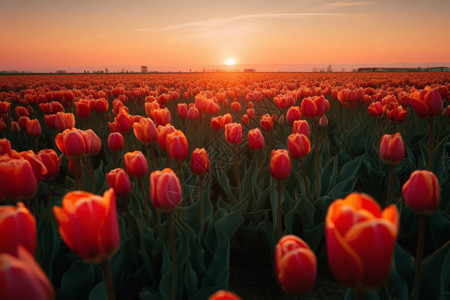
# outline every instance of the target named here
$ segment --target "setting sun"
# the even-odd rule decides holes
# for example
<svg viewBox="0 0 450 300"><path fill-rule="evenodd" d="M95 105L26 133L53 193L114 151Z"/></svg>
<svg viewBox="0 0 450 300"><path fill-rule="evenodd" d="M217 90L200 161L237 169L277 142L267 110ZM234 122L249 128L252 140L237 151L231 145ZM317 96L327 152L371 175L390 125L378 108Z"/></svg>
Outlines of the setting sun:
<svg viewBox="0 0 450 300"><path fill-rule="evenodd" d="M228 58L226 61L226 65L231 66L232 66L236 63L235 62L233 58Z"/></svg>

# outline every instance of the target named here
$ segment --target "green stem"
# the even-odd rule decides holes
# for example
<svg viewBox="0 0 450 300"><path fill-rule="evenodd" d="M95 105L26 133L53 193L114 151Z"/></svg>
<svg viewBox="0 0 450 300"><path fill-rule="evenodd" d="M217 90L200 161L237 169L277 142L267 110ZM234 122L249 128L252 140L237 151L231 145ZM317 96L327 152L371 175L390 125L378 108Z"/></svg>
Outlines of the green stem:
<svg viewBox="0 0 450 300"><path fill-rule="evenodd" d="M156 169L156 158L155 154L154 143L151 143L151 152L152 168L154 172Z"/></svg>
<svg viewBox="0 0 450 300"><path fill-rule="evenodd" d="M419 230L418 235L417 248L415 262L415 269L414 284L412 294L412 299L415 300L419 299L420 279L421 264L423 255L424 234L425 226L425 218L423 214L419 214Z"/></svg>
<svg viewBox="0 0 450 300"><path fill-rule="evenodd" d="M88 164L87 162L88 168L88 173L90 184L90 189L91 193L95 193L96 183L94 172L93 159L92 155L91 156L87 157Z"/></svg>
<svg viewBox="0 0 450 300"><path fill-rule="evenodd" d="M51 205L51 184L49 180L47 183L47 193L46 206L48 219L52 218L51 217L52 212Z"/></svg>
<svg viewBox="0 0 450 300"><path fill-rule="evenodd" d="M202 175L200 178L200 200L199 198L200 204L200 233L199 237L201 242L203 240L204 230L204 208L203 189L203 182L204 178Z"/></svg>
<svg viewBox="0 0 450 300"><path fill-rule="evenodd" d="M172 258L172 271L173 271L172 275L171 290L172 292L171 299L176 299L177 288L177 260L176 245L174 229L173 221L172 217L172 213L168 213L168 218L170 237L171 246Z"/></svg>
<svg viewBox="0 0 450 300"><path fill-rule="evenodd" d="M238 200L240 204L242 201L241 188L241 184L239 168L239 160L237 148L237 144L235 147L235 174L237 182L238 196Z"/></svg>
<svg viewBox="0 0 450 300"><path fill-rule="evenodd" d="M277 214L277 218L278 236L278 241L281 237L282 235L282 231L281 212L281 180L277 180L278 199Z"/></svg>
<svg viewBox="0 0 450 300"><path fill-rule="evenodd" d="M390 164L389 180L388 187L387 197L386 206L390 205L391 203L392 190L393 184L393 177L395 165Z"/></svg>
<svg viewBox="0 0 450 300"><path fill-rule="evenodd" d="M303 160L301 157L300 162L304 183L305 193L306 191L306 196L308 201L311 202L310 193L307 185L307 181L306 174L303 162Z"/></svg>
<svg viewBox="0 0 450 300"><path fill-rule="evenodd" d="M129 202L129 197L128 195L123 197L124 207L126 212L128 224L128 225L130 229L134 228L132 226L132 222L131 215L129 209L128 200Z"/></svg>
<svg viewBox="0 0 450 300"><path fill-rule="evenodd" d="M361 290L357 289L356 291L355 289L355 300L362 300L363 298L363 294Z"/></svg>
<svg viewBox="0 0 450 300"><path fill-rule="evenodd" d="M35 154L37 154L39 149L38 145L39 141L38 142L39 137L35 137Z"/></svg>
<svg viewBox="0 0 450 300"><path fill-rule="evenodd" d="M314 121L314 125L315 145L315 165L316 193L316 200L317 202L320 198L320 183L319 156L319 140L318 125L318 121L316 118Z"/></svg>
<svg viewBox="0 0 450 300"><path fill-rule="evenodd" d="M118 154L115 150L112 154L113 156L114 168L119 168L118 155Z"/></svg>
<svg viewBox="0 0 450 300"><path fill-rule="evenodd" d="M432 171L433 167L433 151L434 135L434 131L433 120L434 119L430 118L429 123L429 130L430 140L429 149L428 166L428 170L431 171Z"/></svg>
<svg viewBox="0 0 450 300"><path fill-rule="evenodd" d="M106 286L108 297L109 300L115 300L115 293L113 284L110 271L108 260L107 261L106 259L101 261L101 267L103 272L105 284Z"/></svg>
<svg viewBox="0 0 450 300"><path fill-rule="evenodd" d="M143 184L143 180L142 178L138 178L138 184L142 194L142 198L144 205L144 212L146 219L149 225L150 223L150 218L149 216L150 212L148 202L146 196L146 194L144 190Z"/></svg>

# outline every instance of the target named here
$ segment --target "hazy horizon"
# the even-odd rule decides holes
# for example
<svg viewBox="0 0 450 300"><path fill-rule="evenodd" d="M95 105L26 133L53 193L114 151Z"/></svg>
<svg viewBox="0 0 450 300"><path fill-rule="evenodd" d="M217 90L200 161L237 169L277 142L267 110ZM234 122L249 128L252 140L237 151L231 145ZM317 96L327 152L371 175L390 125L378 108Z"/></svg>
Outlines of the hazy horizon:
<svg viewBox="0 0 450 300"><path fill-rule="evenodd" d="M304 67L336 66L335 70L371 66L396 66L425 67L450 65L450 40L446 38L450 24L450 1L442 0L382 0L374 1L308 0L294 1L246 0L210 1L202 0L182 1L178 0L158 1L131 0L125 3L119 0L78 1L60 0L3 0L0 4L0 36L2 43L0 50L0 70L8 71L51 72L62 69L73 73L107 68L114 73L124 68L139 71L140 65L147 65L150 71L197 71L224 65L227 59L232 59L238 65L256 66L257 71L308 71ZM284 67L278 70L269 66Z"/></svg>

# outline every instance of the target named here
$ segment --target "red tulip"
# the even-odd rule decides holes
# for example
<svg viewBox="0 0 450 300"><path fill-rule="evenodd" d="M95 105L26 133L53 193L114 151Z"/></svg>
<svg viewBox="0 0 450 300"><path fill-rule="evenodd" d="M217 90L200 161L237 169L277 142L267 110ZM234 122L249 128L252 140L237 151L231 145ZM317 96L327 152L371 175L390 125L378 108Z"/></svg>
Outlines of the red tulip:
<svg viewBox="0 0 450 300"><path fill-rule="evenodd" d="M34 119L33 120L29 120L26 124L26 130L27 134L33 137L39 137L41 134L41 127L39 121L40 120Z"/></svg>
<svg viewBox="0 0 450 300"><path fill-rule="evenodd" d="M430 90L425 89L419 93L415 93L410 96L410 103L413 109L420 118L432 118L437 116L441 114L443 107L441 96L438 90L434 89L428 89Z"/></svg>
<svg viewBox="0 0 450 300"><path fill-rule="evenodd" d="M188 111L187 104L185 103L178 103L177 107L177 111L178 115L181 119L186 119L187 117Z"/></svg>
<svg viewBox="0 0 450 300"><path fill-rule="evenodd" d="M215 131L216 131L220 130L223 126L222 116L217 116L219 117L212 117L210 123L210 127Z"/></svg>
<svg viewBox="0 0 450 300"><path fill-rule="evenodd" d="M38 181L33 170L31 163L24 159L13 159L6 155L0 156L0 194L8 198L18 200L31 198L36 193L38 185Z"/></svg>
<svg viewBox="0 0 450 300"><path fill-rule="evenodd" d="M191 158L191 168L194 174L201 176L210 171L210 160L208 154L204 148L198 149L200 148L196 148L192 153Z"/></svg>
<svg viewBox="0 0 450 300"><path fill-rule="evenodd" d="M406 119L407 115L407 111L400 105L391 110L387 110L386 112L387 118L398 123L402 123Z"/></svg>
<svg viewBox="0 0 450 300"><path fill-rule="evenodd" d="M328 107L329 109L329 103L327 104L328 100L325 100L323 96L313 96L315 97L304 98L301 104L301 111L303 115L307 118L312 119L319 119L326 111Z"/></svg>
<svg viewBox="0 0 450 300"><path fill-rule="evenodd" d="M62 156L58 156L56 152L52 149L44 149L40 151L39 150L38 155L42 161L42 162L45 166L47 170L46 174L43 175L43 179L47 181L50 181L54 179L58 176Z"/></svg>
<svg viewBox="0 0 450 300"><path fill-rule="evenodd" d="M17 122L19 125L21 129L26 129L26 126L29 121L30 121L29 117L25 116L21 116L18 120ZM3 124L5 124L3 120L4 119L0 119Z"/></svg>
<svg viewBox="0 0 450 300"><path fill-rule="evenodd" d="M110 187L114 189L115 194L119 196L125 196L129 194L131 190L131 185L130 180L128 176L125 171L121 168L116 168L107 173L107 180Z"/></svg>
<svg viewBox="0 0 450 300"><path fill-rule="evenodd" d="M0 299L5 299L26 300L30 299L37 300L51 300L55 298L54 291L52 286L48 278L30 253L23 247L19 246L16 251L16 255L12 255L7 253L0 253Z"/></svg>
<svg viewBox="0 0 450 300"><path fill-rule="evenodd" d="M10 154L11 152L11 145L9 140L4 138L3 138L1 139L0 140L0 155L6 154Z"/></svg>
<svg viewBox="0 0 450 300"><path fill-rule="evenodd" d="M101 99L94 99L90 101L91 107L93 109L98 113L104 113L108 111L109 105L107 100L103 98L99 98Z"/></svg>
<svg viewBox="0 0 450 300"><path fill-rule="evenodd" d="M87 99L81 99L76 102L75 101L76 111L77 115L82 118L88 118L91 112L91 105L89 100Z"/></svg>
<svg viewBox="0 0 450 300"><path fill-rule="evenodd" d="M287 143L288 147L288 151L291 158L295 159L299 159L304 157L310 152L311 148L310 142L308 138L304 135L302 134L294 133L289 136L288 139Z"/></svg>
<svg viewBox="0 0 450 300"><path fill-rule="evenodd" d="M156 125L163 125L163 126L169 123L170 123L171 119L170 111L166 108L160 109L162 108L158 108L158 109L153 110L152 115Z"/></svg>
<svg viewBox="0 0 450 300"><path fill-rule="evenodd" d="M87 153L87 147L84 135L81 130L75 128L73 129L67 129L63 132L57 134L55 138L55 142L59 150L66 156L71 159L77 159L83 156Z"/></svg>
<svg viewBox="0 0 450 300"><path fill-rule="evenodd" d="M150 178L150 190L151 200L154 207L158 210L165 212L169 212L173 211L182 200L181 188L179 179L174 172L169 167L161 171L155 171L151 173Z"/></svg>
<svg viewBox="0 0 450 300"><path fill-rule="evenodd" d="M55 128L60 132L62 132L67 129L71 129L74 128L75 122L75 118L73 114L71 113L58 112L57 114L56 112L55 124Z"/></svg>
<svg viewBox="0 0 450 300"><path fill-rule="evenodd" d="M379 149L381 159L384 163L388 164L395 165L399 164L404 158L405 154L405 149L403 140L399 132L394 135L387 134L383 135L380 141L380 151Z"/></svg>
<svg viewBox="0 0 450 300"><path fill-rule="evenodd" d="M222 128L226 126L225 125L229 124L233 122L232 119L232 118L231 114L227 113L222 116Z"/></svg>
<svg viewBox="0 0 450 300"><path fill-rule="evenodd" d="M9 102L4 101L0 101L0 114L5 114L9 112L10 111L10 107L11 103Z"/></svg>
<svg viewBox="0 0 450 300"><path fill-rule="evenodd" d="M208 300L242 300L242 298L241 298L235 294L229 291L221 290L220 290L216 292L209 297Z"/></svg>
<svg viewBox="0 0 450 300"><path fill-rule="evenodd" d="M227 141L231 144L237 145L241 142L242 138L242 128L241 124L237 123L230 123L225 125L225 137Z"/></svg>
<svg viewBox="0 0 450 300"><path fill-rule="evenodd" d="M166 136L171 133L176 131L176 130L172 125L168 124L165 126L163 126L159 125L157 130L158 134L158 143L159 147L163 150L167 150L166 140Z"/></svg>
<svg viewBox="0 0 450 300"><path fill-rule="evenodd" d="M372 102L368 107L368 111L371 116L374 117L382 117L384 113L384 109L381 103L379 102Z"/></svg>
<svg viewBox="0 0 450 300"><path fill-rule="evenodd" d="M264 131L269 131L273 130L273 123L274 125L273 117L272 117L268 114L264 114L266 115L262 115L260 121L260 128Z"/></svg>
<svg viewBox="0 0 450 300"><path fill-rule="evenodd" d="M115 117L114 121L117 125L119 131L122 132L127 132L131 129L132 123L132 117L126 110L122 109L121 109L117 115Z"/></svg>
<svg viewBox="0 0 450 300"><path fill-rule="evenodd" d="M125 168L127 172L131 177L135 177L140 178L146 176L149 170L148 164L146 159L141 151L136 151L132 152L129 152L124 155L124 162Z"/></svg>
<svg viewBox="0 0 450 300"><path fill-rule="evenodd" d="M249 116L246 114L245 113L242 117L241 122L243 125L248 125L249 123Z"/></svg>
<svg viewBox="0 0 450 300"><path fill-rule="evenodd" d="M286 114L286 120L290 123L292 124L293 122L301 119L301 114L300 107L296 106L291 106L288 110Z"/></svg>
<svg viewBox="0 0 450 300"><path fill-rule="evenodd" d="M327 115L323 115L319 120L319 126L323 127L327 127L328 125L328 120L326 116Z"/></svg>
<svg viewBox="0 0 450 300"><path fill-rule="evenodd" d="M10 155L12 159L23 159L27 160L30 164L33 170L33 172L38 183L47 172L47 170L40 157L37 155L31 150L19 152L19 153L14 150L12 150Z"/></svg>
<svg viewBox="0 0 450 300"><path fill-rule="evenodd" d="M348 287L362 290L377 289L384 283L389 276L392 262L392 255L399 228L399 214L395 205L390 205L382 212L378 203L368 195L356 193L352 193L345 198L336 200L329 206L325 221L326 239L328 258L331 271L338 280Z"/></svg>
<svg viewBox="0 0 450 300"><path fill-rule="evenodd" d="M124 139L122 134L118 132L113 132L109 134L108 141L108 146L111 151L116 152L120 151L123 149L124 145Z"/></svg>
<svg viewBox="0 0 450 300"><path fill-rule="evenodd" d="M286 235L280 239L276 246L275 253L275 269L279 284L288 293L294 295L301 295L308 291L313 285L316 277L317 269L317 263L315 254L303 240L294 235Z"/></svg>
<svg viewBox="0 0 450 300"><path fill-rule="evenodd" d="M450 105L448 105L446 109L443 111L443 114L445 117L446 115L449 120L450 118Z"/></svg>
<svg viewBox="0 0 450 300"><path fill-rule="evenodd" d="M118 248L120 243L120 239L116 208L116 201L113 189L109 189L104 193L103 197L82 191L75 191L67 193L62 200L62 207L53 206L53 211L59 224L59 233L66 244L75 252L85 260L92 263L97 263L110 258L114 255Z"/></svg>
<svg viewBox="0 0 450 300"><path fill-rule="evenodd" d="M272 150L271 154L270 169L270 173L272 177L279 180L283 180L287 178L289 176L290 170L290 160L289 155L287 150L283 149L279 149L277 150Z"/></svg>
<svg viewBox="0 0 450 300"><path fill-rule="evenodd" d="M265 145L265 141L263 136L259 128L254 128L256 129L249 130L247 138L248 144L250 149L254 150L256 150L254 151L263 149Z"/></svg>
<svg viewBox="0 0 450 300"><path fill-rule="evenodd" d="M94 156L98 154L100 152L101 148L101 141L99 137L98 137L92 129L87 129L89 130L81 131L81 132L84 137L86 145L86 154L89 155Z"/></svg>
<svg viewBox="0 0 450 300"><path fill-rule="evenodd" d="M19 245L22 245L29 253L34 254L36 245L36 222L34 217L22 202L18 202L17 207L13 206L0 206L0 230L1 234L0 245L0 253L8 253L12 255L16 255L16 250Z"/></svg>
<svg viewBox="0 0 450 300"><path fill-rule="evenodd" d="M310 130L308 122L305 120L296 120L298 121L294 121L293 128L293 133L295 133L304 134L308 139L310 135Z"/></svg>
<svg viewBox="0 0 450 300"><path fill-rule="evenodd" d="M233 101L230 105L231 109L236 112L239 111L240 111L241 107L240 103L236 101Z"/></svg>
<svg viewBox="0 0 450 300"><path fill-rule="evenodd" d="M403 197L407 206L416 213L431 214L438 209L440 193L439 184L437 177L432 172L424 170L416 170L411 175L407 182L403 186L402 191Z"/></svg>
<svg viewBox="0 0 450 300"><path fill-rule="evenodd" d="M44 115L44 120L48 128L56 128L56 123L55 125L56 119L56 115L54 114L50 114L48 115Z"/></svg>
<svg viewBox="0 0 450 300"><path fill-rule="evenodd" d="M133 130L136 137L141 143L146 144L150 144L156 141L158 136L157 131L155 125L151 119L149 118L141 118L138 123L134 123L133 126Z"/></svg>
<svg viewBox="0 0 450 300"><path fill-rule="evenodd" d="M197 108L195 107L190 107L188 111L187 118L188 120L193 121L197 119L199 115L199 112Z"/></svg>
<svg viewBox="0 0 450 300"><path fill-rule="evenodd" d="M255 112L253 108L250 108L246 110L246 115L247 113L248 118L253 119L255 118Z"/></svg>
<svg viewBox="0 0 450 300"><path fill-rule="evenodd" d="M17 106L15 107L15 111L17 118L19 118L23 116L28 117L30 116L28 111L25 107L21 106Z"/></svg>
<svg viewBox="0 0 450 300"><path fill-rule="evenodd" d="M188 152L188 143L186 138L184 134L181 130L177 130L173 132L166 135L166 144L167 150L169 157L178 162L182 162L187 158Z"/></svg>

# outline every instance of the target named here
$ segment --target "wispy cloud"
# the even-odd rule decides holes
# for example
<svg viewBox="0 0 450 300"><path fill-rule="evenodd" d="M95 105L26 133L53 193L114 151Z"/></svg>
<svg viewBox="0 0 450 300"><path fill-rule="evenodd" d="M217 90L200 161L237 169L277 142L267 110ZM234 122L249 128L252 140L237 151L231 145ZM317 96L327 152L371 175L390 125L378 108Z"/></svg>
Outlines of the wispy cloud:
<svg viewBox="0 0 450 300"><path fill-rule="evenodd" d="M363 2L335 2L330 4L330 6L339 7L359 6L371 5L375 3L371 1L365 1Z"/></svg>
<svg viewBox="0 0 450 300"><path fill-rule="evenodd" d="M164 27L156 28L141 28L134 31L147 31L170 30L177 30L187 28L209 29L223 25L235 22L244 20L257 19L268 19L272 18L281 19L296 19L301 18L316 17L338 15L343 15L336 13L262 13L258 14L252 14L242 15L224 18L218 18L185 23L177 24Z"/></svg>

